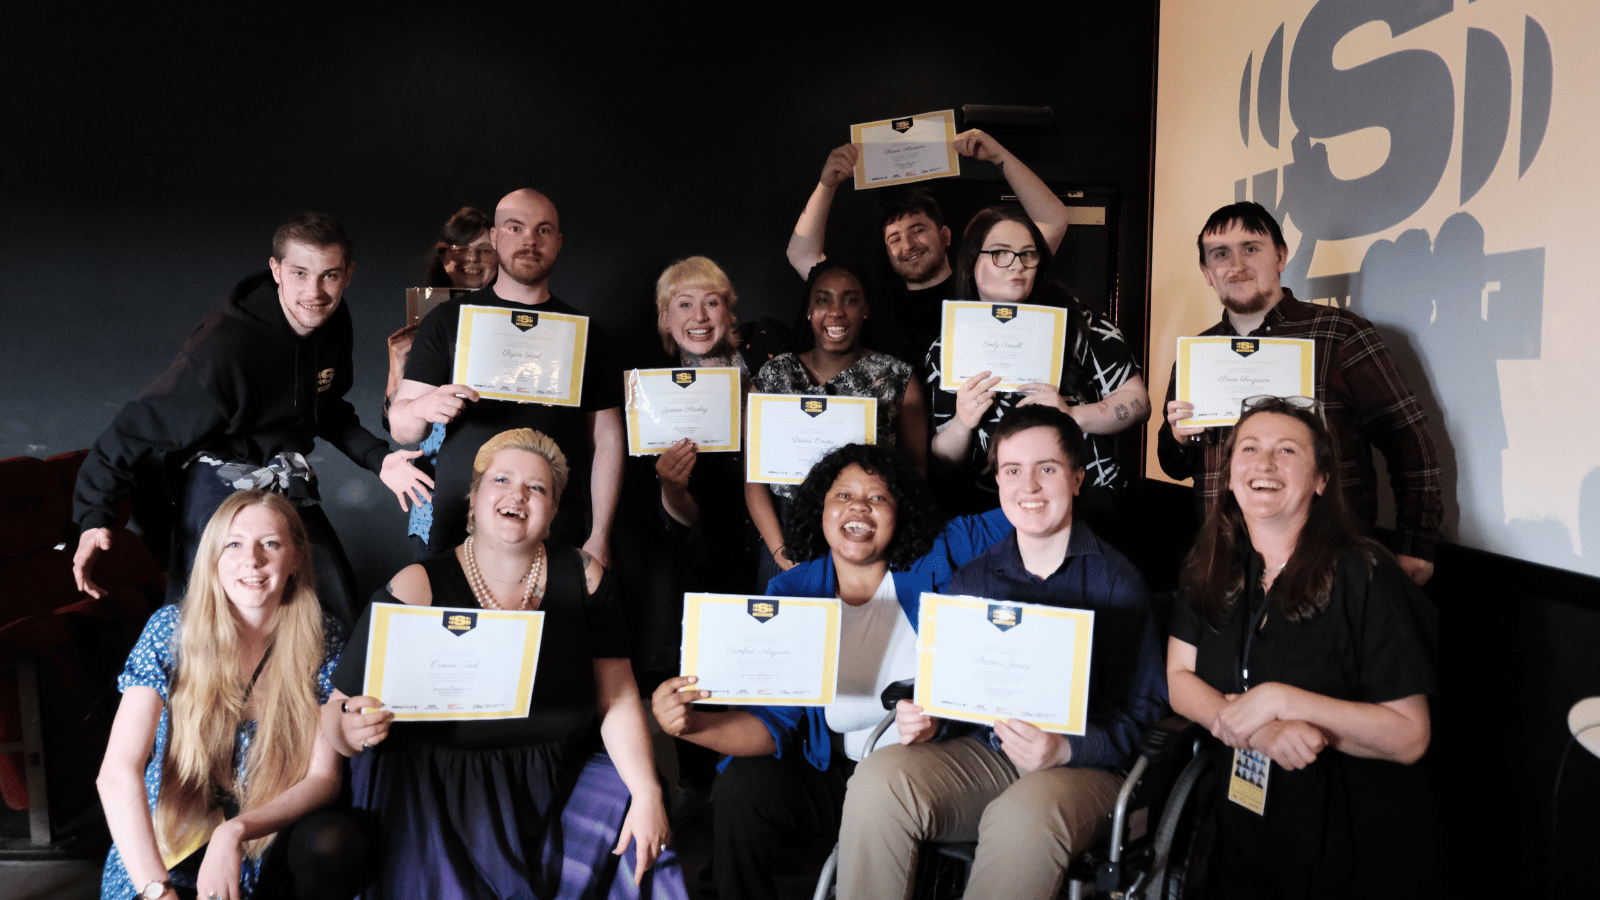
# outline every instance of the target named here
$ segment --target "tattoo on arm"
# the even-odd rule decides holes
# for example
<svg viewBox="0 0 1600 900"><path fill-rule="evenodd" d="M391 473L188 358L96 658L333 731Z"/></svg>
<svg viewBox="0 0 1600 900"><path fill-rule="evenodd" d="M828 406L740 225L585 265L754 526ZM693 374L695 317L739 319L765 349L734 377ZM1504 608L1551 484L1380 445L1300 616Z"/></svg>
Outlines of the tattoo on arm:
<svg viewBox="0 0 1600 900"><path fill-rule="evenodd" d="M390 594L391 597L393 597L395 593L392 580L387 582L385 588L386 592Z"/></svg>
<svg viewBox="0 0 1600 900"><path fill-rule="evenodd" d="M1125 421L1130 418L1130 413L1127 404L1118 404L1115 411L1117 419L1120 421Z"/></svg>

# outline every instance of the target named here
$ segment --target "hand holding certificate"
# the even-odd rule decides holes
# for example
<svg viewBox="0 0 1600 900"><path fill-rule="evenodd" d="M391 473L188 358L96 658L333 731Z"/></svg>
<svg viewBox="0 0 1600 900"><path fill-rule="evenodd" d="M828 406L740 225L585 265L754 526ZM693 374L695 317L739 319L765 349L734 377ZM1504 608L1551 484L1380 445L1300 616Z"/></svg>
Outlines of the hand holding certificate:
<svg viewBox="0 0 1600 900"><path fill-rule="evenodd" d="M1258 395L1314 397L1314 341L1306 339L1238 337L1178 337L1176 399L1194 404L1193 417L1183 422L1183 427L1212 427L1232 425L1238 420L1243 399Z"/></svg>
<svg viewBox="0 0 1600 900"><path fill-rule="evenodd" d="M943 306L941 341L941 389L954 392L971 376L986 370L1002 379L995 390L1014 391L1024 384L1046 383L1059 387L1066 339L1067 313L1061 308L1022 304L992 304L975 301L945 300Z"/></svg>
<svg viewBox="0 0 1600 900"><path fill-rule="evenodd" d="M928 715L987 724L1010 718L1022 719L1045 731L1079 735L1085 732L1094 616L1092 611L923 593L918 637L919 663L914 700Z"/></svg>
<svg viewBox="0 0 1600 900"><path fill-rule="evenodd" d="M364 694L381 699L397 720L503 719L524 717L528 714L540 646L544 613L536 611L494 611L373 603L372 608Z"/></svg>
<svg viewBox="0 0 1600 900"><path fill-rule="evenodd" d="M580 406L588 322L588 317L539 311L538 307L516 308L465 305L461 307L455 357L455 382L477 389L483 398L571 406Z"/></svg>
<svg viewBox="0 0 1600 900"><path fill-rule="evenodd" d="M688 368L684 369L634 369L626 375L626 412L630 455L660 454L680 440L689 439L696 444L699 452L726 452L740 450L740 376L737 368Z"/></svg>
<svg viewBox="0 0 1600 900"><path fill-rule="evenodd" d="M861 147L855 170L855 188L862 189L960 175L959 158L954 146L956 138L953 109L851 126L851 142Z"/></svg>
<svg viewBox="0 0 1600 900"><path fill-rule="evenodd" d="M683 676L698 676L697 688L711 693L711 702L731 705L770 704L823 706L833 702L836 687L840 618L839 600L829 599L754 597L712 594L685 594L682 659Z"/></svg>
<svg viewBox="0 0 1600 900"><path fill-rule="evenodd" d="M834 449L849 443L876 444L877 400L865 397L765 394L753 393L748 396L749 422L749 441L746 476L750 482L799 484L821 458Z"/></svg>

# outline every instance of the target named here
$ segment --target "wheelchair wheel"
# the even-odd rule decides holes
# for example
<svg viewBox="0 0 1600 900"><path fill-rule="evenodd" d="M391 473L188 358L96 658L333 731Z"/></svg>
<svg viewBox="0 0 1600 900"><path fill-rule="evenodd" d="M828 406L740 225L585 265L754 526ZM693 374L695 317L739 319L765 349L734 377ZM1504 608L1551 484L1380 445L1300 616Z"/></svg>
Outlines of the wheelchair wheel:
<svg viewBox="0 0 1600 900"><path fill-rule="evenodd" d="M1216 784L1208 753L1202 751L1187 764L1175 783L1167 799L1154 841L1154 862L1149 888L1145 896L1154 900L1193 900L1204 895L1204 884L1215 836L1215 825L1211 812L1216 800Z"/></svg>

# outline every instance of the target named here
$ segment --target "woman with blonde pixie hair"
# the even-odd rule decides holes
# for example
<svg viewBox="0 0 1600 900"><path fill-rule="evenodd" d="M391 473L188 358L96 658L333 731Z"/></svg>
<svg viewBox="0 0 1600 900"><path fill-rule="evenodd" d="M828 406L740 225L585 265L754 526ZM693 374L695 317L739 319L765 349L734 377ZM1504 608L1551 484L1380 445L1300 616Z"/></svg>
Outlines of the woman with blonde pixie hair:
<svg viewBox="0 0 1600 900"><path fill-rule="evenodd" d="M118 682L123 694L97 784L115 844L104 867L103 898L175 898L178 889L207 898L247 898L270 885L272 895L307 897L348 895L356 886L338 847L360 839L349 821L330 814L300 823L290 840L273 840L308 813L334 800L340 788L339 756L319 737L319 707L331 689L328 679L344 642L343 628L320 610L306 531L290 503L279 494L243 490L221 504L203 534L182 606L165 606L151 617ZM319 848L341 858L318 859Z"/></svg>

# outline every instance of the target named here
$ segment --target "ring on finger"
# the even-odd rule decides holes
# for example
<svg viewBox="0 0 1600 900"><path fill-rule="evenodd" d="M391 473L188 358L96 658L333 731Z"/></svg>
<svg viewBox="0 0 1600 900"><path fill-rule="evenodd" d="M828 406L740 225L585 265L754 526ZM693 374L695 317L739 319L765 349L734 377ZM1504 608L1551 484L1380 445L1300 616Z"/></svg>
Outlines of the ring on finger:
<svg viewBox="0 0 1600 900"><path fill-rule="evenodd" d="M341 701L341 713L349 713L347 701Z"/></svg>

